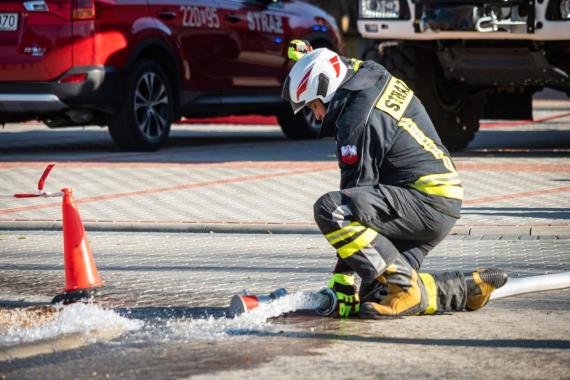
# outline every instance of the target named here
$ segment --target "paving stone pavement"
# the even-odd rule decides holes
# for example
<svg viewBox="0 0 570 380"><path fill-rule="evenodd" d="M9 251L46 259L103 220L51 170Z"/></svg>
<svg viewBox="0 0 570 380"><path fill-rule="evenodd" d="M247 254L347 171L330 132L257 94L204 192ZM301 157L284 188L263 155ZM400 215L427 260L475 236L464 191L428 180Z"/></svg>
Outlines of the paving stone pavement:
<svg viewBox="0 0 570 380"><path fill-rule="evenodd" d="M58 162L47 182L47 189L55 191L64 186L73 188L101 276L110 287L101 298L102 304L130 314L132 318L148 318L149 309L169 318L186 318L187 327L193 323L195 309L212 311L227 306L232 295L243 289L262 294L283 286L291 291L319 289L325 285L335 260L333 250L315 230L311 216L312 204L321 194L339 187L333 141L286 141L277 127L223 126L177 126L166 148L154 153L118 153L104 130L47 130L39 126L8 126L0 132L0 194L33 190L46 162ZM568 311L570 306L568 290L515 297L493 303L479 312L381 321L283 318L261 333L216 340L157 336L148 330L108 344L98 344L79 350L0 365L0 378L20 379L53 378L183 378L201 373L206 378L292 378L320 379L324 376L342 378L459 378L472 374L492 378L567 378L569 368ZM465 152L454 155L466 189L466 200L458 229L431 252L425 263L424 270L466 270L495 265L505 268L512 277L570 271L570 173L570 122L568 101L558 105L544 104L535 109L535 118L554 118L516 127L488 124ZM0 301L12 305L30 305L48 301L64 287L63 240L59 230L60 200L50 199L0 199ZM165 227L203 225L200 230L240 230L244 226L261 226L256 232L281 231L275 226L288 227L288 234L206 233L157 233ZM145 233L112 232L126 225L148 226ZM31 222L53 231L26 231ZM346 353L347 361L338 361L337 352Z"/></svg>
<svg viewBox="0 0 570 380"><path fill-rule="evenodd" d="M289 164L270 165L265 168L250 162L251 167L219 167L214 164L202 164L174 167L101 167L97 164L77 167L73 164L58 164L48 179L50 191L59 191L55 184L72 188L85 222L178 223L273 223L312 224L312 205L319 196L338 187L339 175L334 163L326 163L302 164L288 168ZM522 160L478 160L476 164L467 160L457 159L466 192L466 197L461 220L458 225L556 225L570 228L570 186L565 185L570 179L570 165L567 161L559 163L526 163ZM54 198L0 199L0 222L31 221L61 221L60 201ZM4 180L0 184L0 193L33 191L35 183L42 170L38 164L0 168ZM522 172L512 172L521 167Z"/></svg>
<svg viewBox="0 0 570 380"><path fill-rule="evenodd" d="M89 233L89 238L101 276L112 287L102 299L114 306L142 307L146 306L185 307L213 306L226 307L232 295L245 288L261 295L282 286L292 291L321 289L325 285L335 261L334 253L323 237L315 235L207 234L115 233ZM521 238L517 236L487 237L455 236L447 239L428 256L424 266L424 270L459 270L466 271L482 267L502 266L512 277L556 273L570 270L570 239ZM0 300L49 301L64 285L62 237L56 232L24 232L18 233L0 232Z"/></svg>
<svg viewBox="0 0 570 380"><path fill-rule="evenodd" d="M155 230L166 224L289 225L315 227L312 217L312 205L320 195L338 188L339 174L334 153L334 141L286 141L276 126L176 126L171 142L159 152L147 153L117 152L103 130L83 130L46 131L44 127L8 125L0 134L0 195L34 191L38 179L47 162L56 161L56 166L46 183L47 191L57 191L63 187L72 187L84 221L112 230L126 224L146 225ZM454 155L466 192L462 217L458 223L459 227L479 228L487 226L492 228L507 227L554 227L552 235L563 235L570 230L570 111L570 102L559 102L555 104L542 103L535 107L535 117L554 119L514 126L490 123L482 129L467 150ZM5 228L33 222L45 229L61 220L59 199L24 199L0 198L0 227Z"/></svg>

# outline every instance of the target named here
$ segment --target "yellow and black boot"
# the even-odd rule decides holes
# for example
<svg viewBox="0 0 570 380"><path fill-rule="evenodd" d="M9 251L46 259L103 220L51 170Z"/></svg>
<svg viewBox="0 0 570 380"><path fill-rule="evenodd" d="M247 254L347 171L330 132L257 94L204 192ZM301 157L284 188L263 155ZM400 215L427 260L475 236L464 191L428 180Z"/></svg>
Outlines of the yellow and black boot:
<svg viewBox="0 0 570 380"><path fill-rule="evenodd" d="M468 273L463 273L459 271L455 271L432 273L419 273L420 279L421 278L427 302L427 307L421 310L421 314L438 314L457 311L476 310L486 305L490 298L492 292L506 283L507 275L503 270L495 268L490 269L482 269Z"/></svg>
<svg viewBox="0 0 570 380"><path fill-rule="evenodd" d="M361 306L359 317L363 318L369 318L378 319L388 317L394 317L418 314L427 306L424 301L426 298L422 283L417 273L403 257L399 256L394 264L388 266L385 272L376 279L386 290L386 294L381 300L364 302Z"/></svg>
<svg viewBox="0 0 570 380"><path fill-rule="evenodd" d="M507 281L508 277L506 272L498 268L491 268L489 269L480 269L470 273L464 274L466 283L467 295L465 307L466 310L471 311L478 310L487 304L493 291L503 286Z"/></svg>

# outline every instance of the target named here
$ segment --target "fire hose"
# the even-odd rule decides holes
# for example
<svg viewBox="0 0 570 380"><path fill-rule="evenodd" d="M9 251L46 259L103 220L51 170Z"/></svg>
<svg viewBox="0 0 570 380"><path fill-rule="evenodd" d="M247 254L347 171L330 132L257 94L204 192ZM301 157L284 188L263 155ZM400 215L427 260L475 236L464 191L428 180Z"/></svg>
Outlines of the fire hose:
<svg viewBox="0 0 570 380"><path fill-rule="evenodd" d="M495 300L513 296L546 291L565 289L570 287L570 272L563 272L561 273L517 278L512 278L502 287L492 293L491 300ZM234 317L249 312L262 304L270 303L288 294L286 289L280 288L267 295L255 295L244 293L233 296L230 302L229 312L229 316ZM314 311L321 316L329 316L336 310L338 301L335 292L331 289L325 288L315 292L301 292L309 299L309 304L314 305Z"/></svg>

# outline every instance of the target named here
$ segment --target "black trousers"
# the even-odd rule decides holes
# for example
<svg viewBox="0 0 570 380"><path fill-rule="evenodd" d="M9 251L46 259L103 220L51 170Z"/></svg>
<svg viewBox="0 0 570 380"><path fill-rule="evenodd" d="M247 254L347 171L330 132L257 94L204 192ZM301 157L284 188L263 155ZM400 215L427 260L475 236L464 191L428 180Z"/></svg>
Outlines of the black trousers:
<svg viewBox="0 0 570 380"><path fill-rule="evenodd" d="M315 220L321 231L337 251L338 260L334 272L339 273L354 271L361 277L363 284L370 283L395 261L398 255L402 255L417 272L419 270L426 255L439 243L444 239L454 225L457 219L439 211L425 201L425 196L417 190L387 185L380 185L371 187L360 187L330 192L318 199L314 206L314 214Z"/></svg>

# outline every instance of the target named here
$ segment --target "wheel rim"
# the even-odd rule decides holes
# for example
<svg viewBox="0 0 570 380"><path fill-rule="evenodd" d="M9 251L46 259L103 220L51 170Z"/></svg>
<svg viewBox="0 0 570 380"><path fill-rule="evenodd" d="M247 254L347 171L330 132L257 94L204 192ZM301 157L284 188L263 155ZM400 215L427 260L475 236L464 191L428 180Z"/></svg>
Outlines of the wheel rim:
<svg viewBox="0 0 570 380"><path fill-rule="evenodd" d="M152 141L161 139L165 134L169 124L168 95L165 84L161 78L153 72L146 72L140 78L135 88L134 105L134 113L137 126L145 139Z"/></svg>

